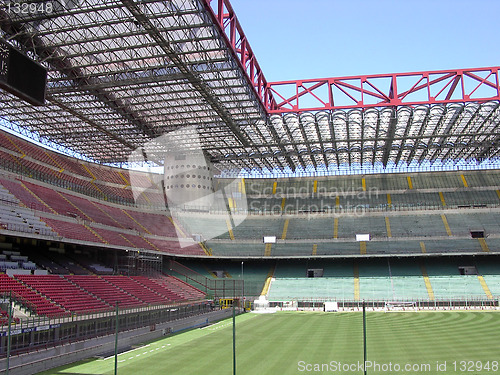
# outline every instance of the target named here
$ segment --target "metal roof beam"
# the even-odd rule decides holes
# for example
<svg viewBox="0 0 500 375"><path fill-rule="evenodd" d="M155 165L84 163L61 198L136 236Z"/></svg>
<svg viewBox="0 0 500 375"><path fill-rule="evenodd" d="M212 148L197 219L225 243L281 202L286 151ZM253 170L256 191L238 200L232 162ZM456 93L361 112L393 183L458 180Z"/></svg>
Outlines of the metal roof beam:
<svg viewBox="0 0 500 375"><path fill-rule="evenodd" d="M389 123L387 131L387 140L385 144L383 157L382 158L382 164L386 167L390 158L390 154L391 152L397 125L398 119L397 109L394 106L391 110L391 114Z"/></svg>
<svg viewBox="0 0 500 375"><path fill-rule="evenodd" d="M441 136L444 138L462 136L495 136L499 133L489 131L491 132L477 132L469 133L449 134ZM420 135L404 137L395 137L391 140L405 141L403 140L422 140L434 138L436 136L433 134L431 135ZM304 144L304 142L295 141L297 142L293 142L281 143L282 146L295 146ZM354 142L360 142L364 140L361 138L353 138L349 141ZM376 138L380 141L389 141L390 138L386 137ZM335 142L335 139L325 139L324 142L327 143L331 142ZM255 147L261 147L266 146L265 144L255 144Z"/></svg>
<svg viewBox="0 0 500 375"><path fill-rule="evenodd" d="M90 82L83 78L83 74L67 60L63 56L59 56L55 49L44 44L41 39L33 34L30 39L25 35L31 35L20 25L15 25L5 20L1 25L2 29L10 35L17 35L16 40L29 50L33 50L34 53L44 59L49 60L50 64L58 69L77 85L83 88ZM135 118L134 114L124 108L114 96L112 93L96 91L90 93L108 105L123 117L127 118L134 123L143 131L150 136L155 136L154 132L144 123L139 119ZM128 147L132 145L127 141L118 137L116 140ZM86 122L93 123L93 121L80 114L80 118Z"/></svg>
<svg viewBox="0 0 500 375"><path fill-rule="evenodd" d="M408 134L411 128L411 126L413 119L413 111L411 111L409 117L408 115L408 120L405 127L404 134L401 140L401 144L397 155L395 159L395 164L397 165L401 159L403 152L405 148L405 143L408 138ZM391 142L394 142L394 138L393 136L393 141Z"/></svg>
<svg viewBox="0 0 500 375"><path fill-rule="evenodd" d="M231 116L223 106L215 95L213 95L210 88L197 76L189 69L187 65L183 62L172 48L170 44L154 26L145 14L141 10L133 0L121 0L137 21L159 45L170 59L176 66L189 82L200 94L219 116L222 120L233 132L235 136L241 143L244 147L250 147L250 142L240 130L238 126L233 122Z"/></svg>

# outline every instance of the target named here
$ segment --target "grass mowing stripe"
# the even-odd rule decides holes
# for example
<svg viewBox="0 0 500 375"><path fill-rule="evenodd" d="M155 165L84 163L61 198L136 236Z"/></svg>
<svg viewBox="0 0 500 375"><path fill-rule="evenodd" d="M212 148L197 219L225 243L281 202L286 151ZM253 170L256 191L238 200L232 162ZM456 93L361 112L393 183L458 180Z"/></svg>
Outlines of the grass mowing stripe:
<svg viewBox="0 0 500 375"><path fill-rule="evenodd" d="M204 348L210 345L213 340L209 336L220 336L220 333L225 331L232 336L232 317L218 323L225 327L216 331L197 328L144 344L149 344L148 348L144 346L133 355L123 353L118 356L118 360L127 359L119 364L119 375L125 374L135 375L144 373L147 368L147 374L188 374L188 366L184 366L185 363L190 363L199 368L203 364L197 360L204 357L208 358L205 364L209 361L210 353L202 353L200 357L196 357L196 348ZM114 365L107 365L113 362L94 359L89 359L43 372L39 375L60 374L70 374L105 375L114 373ZM237 317L237 324L255 318L256 314L247 314ZM230 345L225 355L232 355L232 348ZM151 354L149 350L156 348L160 349ZM201 369L195 369L193 375ZM232 345L232 341L227 344Z"/></svg>
<svg viewBox="0 0 500 375"><path fill-rule="evenodd" d="M367 328L368 360L383 364L430 364L432 372L404 372L423 374L456 374L461 372L453 368L453 362L470 361L484 365L499 361L500 343L496 338L500 320L500 312L462 311L441 311L437 312L367 312ZM361 362L363 357L362 338L362 313L279 312L275 314L247 314L237 317L236 339L237 343L237 375L295 374L308 373L299 369L299 361L308 364L328 365L333 361L346 364ZM138 358L129 353L119 357L119 375L134 375L138 373L178 375L201 374L232 374L232 325L227 320L213 326L213 329L196 329L150 343L146 351L137 350ZM111 361L90 360L43 373L48 374L113 374ZM447 371L436 371L436 365L447 361ZM473 374L492 374L491 369L482 371L476 368ZM349 374L362 374L362 371L340 372L336 373ZM389 373L369 370L370 375ZM336 372L331 371L312 371L313 374Z"/></svg>

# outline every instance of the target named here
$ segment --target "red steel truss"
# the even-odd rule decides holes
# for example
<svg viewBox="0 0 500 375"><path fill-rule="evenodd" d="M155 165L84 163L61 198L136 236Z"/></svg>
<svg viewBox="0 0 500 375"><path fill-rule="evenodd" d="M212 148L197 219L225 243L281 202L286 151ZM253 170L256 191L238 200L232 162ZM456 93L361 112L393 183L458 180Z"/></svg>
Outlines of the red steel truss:
<svg viewBox="0 0 500 375"><path fill-rule="evenodd" d="M297 112L340 109L400 106L411 106L431 104L463 103L468 102L482 102L500 99L498 67L481 68L433 71L371 75L318 79L314 79L274 82L268 83L266 87L265 106L268 113L273 114L279 114L289 112Z"/></svg>
<svg viewBox="0 0 500 375"><path fill-rule="evenodd" d="M240 24L229 0L204 0L205 7L210 10L214 23L219 26L225 39L226 43L232 50L241 67L246 74L250 84L255 90L259 98L262 103L273 102L271 98L266 97L270 90L266 90L267 82Z"/></svg>
<svg viewBox="0 0 500 375"><path fill-rule="evenodd" d="M220 28L227 44L233 52L241 68L246 73L249 83L254 89L268 114L280 114L290 112L300 112L324 110L397 106L405 105L407 106L475 102L482 102L500 99L499 79L498 74L499 67L494 67L385 74L272 82L267 82L233 9L229 0L204 0L205 7L210 10L214 23Z"/></svg>

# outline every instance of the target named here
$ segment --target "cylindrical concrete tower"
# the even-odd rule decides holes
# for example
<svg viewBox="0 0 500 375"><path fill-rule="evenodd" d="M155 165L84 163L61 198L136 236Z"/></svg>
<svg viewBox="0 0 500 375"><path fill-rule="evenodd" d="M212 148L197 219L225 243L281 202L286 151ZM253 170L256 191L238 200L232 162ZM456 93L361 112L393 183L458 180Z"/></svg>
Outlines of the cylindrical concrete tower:
<svg viewBox="0 0 500 375"><path fill-rule="evenodd" d="M199 152L191 152L183 154L179 153L170 153L165 156L164 180L165 192L167 199L167 203L171 209L173 204L177 210L208 210L213 204L215 190L213 176L213 168L206 160L200 149Z"/></svg>

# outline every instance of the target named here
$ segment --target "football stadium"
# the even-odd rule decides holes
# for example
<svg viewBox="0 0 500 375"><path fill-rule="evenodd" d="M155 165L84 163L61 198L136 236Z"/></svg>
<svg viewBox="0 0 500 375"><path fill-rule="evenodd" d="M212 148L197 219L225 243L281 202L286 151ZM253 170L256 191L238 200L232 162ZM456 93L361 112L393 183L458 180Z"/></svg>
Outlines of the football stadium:
<svg viewBox="0 0 500 375"><path fill-rule="evenodd" d="M53 0L28 2L11 0L0 5L0 374L334 374L499 374L500 228L500 79L498 66L278 81L267 80L229 0Z"/></svg>

